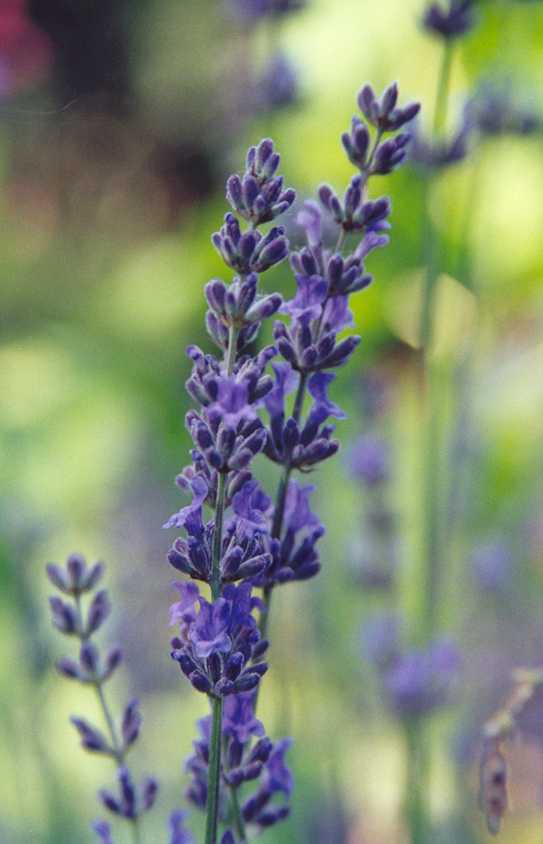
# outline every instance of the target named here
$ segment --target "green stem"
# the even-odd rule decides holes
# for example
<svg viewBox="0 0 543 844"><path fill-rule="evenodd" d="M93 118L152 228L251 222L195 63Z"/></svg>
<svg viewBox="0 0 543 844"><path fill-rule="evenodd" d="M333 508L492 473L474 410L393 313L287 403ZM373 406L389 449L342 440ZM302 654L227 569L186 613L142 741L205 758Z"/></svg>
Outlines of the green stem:
<svg viewBox="0 0 543 844"><path fill-rule="evenodd" d="M418 637L425 644L432 638L435 627L440 575L440 548L439 531L440 527L439 474L440 440L439 416L435 393L436 381L429 358L433 332L433 310L435 289L440 267L438 238L431 221L430 206L431 175L426 181L424 240L426 255L426 269L423 285L419 327L419 337L422 359L422 386L424 393L424 419L421 428L420 451L422 462L422 509L423 527L420 595L422 602L419 612ZM405 808L410 844L424 844L427 836L427 813L425 804L429 777L429 762L426 745L426 732L423 723L415 721L405 726L407 768ZM453 47L447 41L444 45L438 77L431 141L432 145L438 140L446 125L453 53Z"/></svg>
<svg viewBox="0 0 543 844"><path fill-rule="evenodd" d="M239 802L237 790L236 788L231 788L231 803L233 814L234 825L238 840L238 844L246 844L246 833L245 826Z"/></svg>
<svg viewBox="0 0 543 844"><path fill-rule="evenodd" d="M288 462L284 468L277 490L272 529L272 538L280 539L282 531L288 486L289 481L292 470L292 467ZM299 423L303 406L308 376L307 372L301 372L299 381L292 414L295 421ZM263 598L264 608L261 613L259 624L260 633L262 638L266 638L267 634L273 588L268 587L263 590Z"/></svg>
<svg viewBox="0 0 543 844"><path fill-rule="evenodd" d="M424 281L419 328L419 341L425 355L431 339L432 308L434 288L439 269L437 259L437 248L429 210L429 197L431 181L431 177L427 180L425 201L426 217L424 231L425 245L427 252L427 267ZM454 53L453 46L447 40L444 45L438 78L431 141L432 145L440 137L445 126L447 113L451 77L452 61Z"/></svg>
<svg viewBox="0 0 543 844"><path fill-rule="evenodd" d="M207 814L205 840L205 844L216 844L217 838L220 782L221 760L222 711L222 698L212 698L212 730L210 744L208 773Z"/></svg>
<svg viewBox="0 0 543 844"><path fill-rule="evenodd" d="M426 186L424 239L426 252L426 269L423 288L419 327L419 339L422 352L423 374L423 387L425 391L425 423L422 427L422 437L421 441L424 527L423 536L423 582L421 586L422 604L420 616L422 638L424 642L431 638L434 629L437 597L439 589L439 451L439 435L438 410L435 398L435 390L429 360L433 329L432 322L435 287L439 272L439 247L437 235L432 226L429 208L429 197L431 182L429 177ZM445 42L438 79L433 125L432 144L437 139L445 124L447 111L453 53L453 47Z"/></svg>
<svg viewBox="0 0 543 844"><path fill-rule="evenodd" d="M212 555L212 565L210 583L212 599L214 601L220 597L221 587L221 580L220 565L222 546L222 539L224 516L226 493L226 474L219 471L218 475L216 503Z"/></svg>
<svg viewBox="0 0 543 844"><path fill-rule="evenodd" d="M422 740L422 731L420 721L416 720L404 724L404 731L406 750L406 764L405 798L404 811L409 832L409 844L425 844L427 837L427 825L424 807L424 787L426 780L427 757L426 750Z"/></svg>
<svg viewBox="0 0 543 844"><path fill-rule="evenodd" d="M209 754L208 779L208 792L206 812L206 827L205 840L206 844L216 844L217 838L221 765L222 727L222 698L211 697L212 719L212 731ZM227 478L226 473L219 473L218 477L215 516L210 584L213 602L220 597L221 589L221 580L220 565L222 550L222 542L224 515L226 499L226 486ZM232 374L237 352L238 329L230 325L228 345L225 356L225 366L227 377Z"/></svg>
<svg viewBox="0 0 543 844"><path fill-rule="evenodd" d="M432 135L433 140L437 139L443 132L445 125L447 116L452 63L454 51L454 45L445 39L437 84Z"/></svg>

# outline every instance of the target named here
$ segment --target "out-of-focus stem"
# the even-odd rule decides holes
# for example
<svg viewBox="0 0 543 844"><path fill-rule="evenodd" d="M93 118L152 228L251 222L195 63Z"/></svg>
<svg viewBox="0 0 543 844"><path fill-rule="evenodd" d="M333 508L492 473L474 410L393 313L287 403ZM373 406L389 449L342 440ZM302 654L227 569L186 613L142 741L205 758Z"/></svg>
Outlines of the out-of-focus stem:
<svg viewBox="0 0 543 844"><path fill-rule="evenodd" d="M212 729L209 753L207 805L206 809L206 827L205 840L206 844L216 844L217 838L220 782L221 768L222 722L222 698L212 697L211 701L212 717ZM221 558L223 526L226 495L226 474L222 471L218 476L216 505L215 510L214 530L210 584L213 602L219 598L221 590L220 562ZM235 362L237 349L238 331L235 327L231 326L229 330L229 339L225 357L226 376L231 376Z"/></svg>
<svg viewBox="0 0 543 844"><path fill-rule="evenodd" d="M423 520L422 549L421 605L419 609L418 639L426 644L434 634L439 588L440 541L439 536L440 505L439 492L440 432L435 377L429 358L433 332L432 324L435 288L440 268L438 239L430 217L430 191L433 179L429 175L426 182L424 238L426 257L426 271L424 276L419 325L419 338L422 360L422 383L424 410L424 419L421 429L420 448L422 479L422 516ZM425 805L429 776L429 760L425 725L418 720L405 726L407 775L404 804L410 844L427 844L427 810ZM446 125L453 53L453 46L445 40L439 71L430 144L435 145Z"/></svg>
<svg viewBox="0 0 543 844"><path fill-rule="evenodd" d="M429 176L426 187L426 223L424 229L426 256L426 269L422 294L419 328L419 336L422 358L425 423L422 427L421 449L422 463L423 517L424 522L423 541L423 574L421 586L422 604L420 615L420 636L424 642L429 640L434 632L436 605L439 583L439 450L439 433L438 412L429 355L433 332L432 313L434 302L435 283L439 274L439 243L430 219L429 200L431 181ZM453 54L453 47L447 41L444 46L438 80L431 143L435 143L445 125Z"/></svg>
<svg viewBox="0 0 543 844"><path fill-rule="evenodd" d="M425 844L427 837L427 821L424 803L424 791L427 781L428 756L421 723L418 719L404 725L404 732L406 751L405 800L404 809L409 831L409 838L410 844Z"/></svg>

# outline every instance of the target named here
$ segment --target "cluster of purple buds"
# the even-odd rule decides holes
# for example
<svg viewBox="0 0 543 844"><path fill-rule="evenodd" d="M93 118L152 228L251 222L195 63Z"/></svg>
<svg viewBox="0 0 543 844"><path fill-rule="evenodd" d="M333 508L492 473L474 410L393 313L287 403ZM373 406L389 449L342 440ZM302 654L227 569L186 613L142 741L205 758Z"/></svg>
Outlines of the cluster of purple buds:
<svg viewBox="0 0 543 844"><path fill-rule="evenodd" d="M436 640L423 648L406 650L402 648L399 635L400 627L398 618L392 613L371 619L362 631L365 654L377 668L384 697L390 709L401 719L411 720L426 716L449 703L459 678L461 663L457 648L447 639Z"/></svg>
<svg viewBox="0 0 543 844"><path fill-rule="evenodd" d="M255 227L263 223L269 222L284 213L292 204L295 198L295 190L283 187L283 177L275 175L281 160L279 154L274 151L272 140L263 140L257 147L251 147L247 155L245 172L243 176L235 175L230 176L227 182L227 198L234 211Z"/></svg>
<svg viewBox="0 0 543 844"><path fill-rule="evenodd" d="M423 15L423 26L430 32L446 40L451 40L461 37L470 31L476 23L473 0L446 0L446 2L432 2Z"/></svg>
<svg viewBox="0 0 543 844"><path fill-rule="evenodd" d="M509 86L492 84L482 84L465 106L465 121L483 137L491 137L507 135L518 135L523 136L533 134L541 129L541 115L522 103L517 102L517 98Z"/></svg>
<svg viewBox="0 0 543 844"><path fill-rule="evenodd" d="M297 67L285 52L281 51L272 55L262 70L256 84L256 91L257 107L269 109L278 109L288 107L297 101L299 96L299 84Z"/></svg>
<svg viewBox="0 0 543 844"><path fill-rule="evenodd" d="M57 668L62 675L94 688L98 695L109 731L108 737L97 727L82 717L72 717L71 721L79 735L82 747L90 752L111 758L118 768L118 795L104 788L98 794L103 805L113 814L135 823L141 815L153 808L159 786L154 778L146 778L140 787L136 787L124 760L139 735L142 720L137 699L131 700L124 710L120 724L116 726L107 708L103 688L121 663L122 655L120 648L115 647L102 654L94 638L110 614L111 607L106 590L95 591L103 575L104 567L100 562L88 567L82 555L72 554L63 568L54 564L47 565L47 574L50 581L64 596L51 596L50 603L53 624L61 633L78 638L80 645L78 659L64 657L57 662ZM102 844L112 841L109 824L101 820L95 822L94 829Z"/></svg>
<svg viewBox="0 0 543 844"><path fill-rule="evenodd" d="M331 415L340 418L346 417L342 410L328 399L327 386L335 379L333 374L318 372L313 374L308 380L308 390L313 400L312 406L303 425L292 416L286 416L285 399L293 390L296 384L296 377L289 363L278 362L273 365L276 380L273 388L264 399L264 404L270 420L268 438L264 451L267 457L273 461L305 472L316 464L334 455L339 447L339 442L331 437L334 431L334 425L326 424ZM282 344L278 340L278 349Z"/></svg>
<svg viewBox="0 0 543 844"><path fill-rule="evenodd" d="M352 336L336 342L337 333L353 323L347 300L349 294L364 289L372 281L364 268L364 259L374 249L386 244L390 203L386 196L376 200L367 200L367 184L370 177L380 172L387 172L402 162L403 155L397 158L398 148L388 140L381 141L383 133L394 132L414 117L420 108L416 103L402 109L397 107L397 87L393 84L378 100L370 86L366 85L359 96L359 102L369 124L376 126L377 134L371 153L365 139L370 130L355 117L351 135L344 134L343 141L349 157L361 171L351 182L342 201L329 185L321 185L318 198L338 230L338 246L332 251L325 249L322 242L322 221L318 206L312 202L307 202L298 219L306 232L307 246L290 257L298 288L295 298L283 308L291 317L290 325L276 323L274 336L280 353L296 371L304 374L335 368L346 363L360 340ZM361 239L350 255L342 256L340 248L345 236L355 232ZM385 159L389 161L390 168L384 168Z"/></svg>
<svg viewBox="0 0 543 844"><path fill-rule="evenodd" d="M221 771L220 796L220 808L223 821L228 824L228 794L248 785L254 789L241 803L240 810L244 824L258 831L271 827L289 815L288 799L292 790L292 775L284 760L284 756L291 743L288 738L273 742L265 735L263 724L254 716L254 694L233 694L225 700L223 719L223 734L224 750ZM187 798L196 808L205 809L207 800L209 749L211 730L211 717L205 717L198 722L200 738L193 742L194 754L186 761L186 768L192 777L186 793ZM228 830L231 842L235 841L232 831Z"/></svg>
<svg viewBox="0 0 543 844"><path fill-rule="evenodd" d="M450 137L428 139L423 136L417 128L413 135L413 140L409 152L410 161L426 169L438 170L447 168L463 161L468 155L472 133L472 125L470 121L464 119Z"/></svg>
<svg viewBox="0 0 543 844"><path fill-rule="evenodd" d="M210 603L200 595L198 587L192 582L175 584L182 599L171 607L170 624L179 624L180 634L172 640L172 657L196 690L216 697L222 697L255 689L268 666L262 659L269 643L261 637L252 611L259 606L260 600L251 596L251 584L247 581L238 586L229 585L224 588L221 597Z"/></svg>
<svg viewBox="0 0 543 844"><path fill-rule="evenodd" d="M309 498L316 487L310 486L302 487L296 481L290 480L287 489L284 512L282 537L271 539L270 545L271 557L270 565L264 569L260 575L254 578L254 583L266 590L270 590L276 585L294 580L306 580L316 575L320 569L320 563L316 545L326 531L318 517L310 509Z"/></svg>

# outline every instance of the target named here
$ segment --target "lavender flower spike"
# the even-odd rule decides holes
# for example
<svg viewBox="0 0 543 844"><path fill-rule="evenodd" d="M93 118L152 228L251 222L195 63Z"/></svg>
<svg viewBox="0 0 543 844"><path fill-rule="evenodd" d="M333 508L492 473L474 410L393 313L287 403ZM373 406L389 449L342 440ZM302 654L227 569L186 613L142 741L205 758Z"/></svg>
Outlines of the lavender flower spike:
<svg viewBox="0 0 543 844"><path fill-rule="evenodd" d="M451 40L461 37L470 31L475 24L474 4L473 0L447 0L447 3L435 2L430 4L423 17L423 26L429 31L446 40Z"/></svg>
<svg viewBox="0 0 543 844"><path fill-rule="evenodd" d="M55 596L50 599L53 623L63 634L78 637L80 644L79 659L63 658L57 664L58 671L68 678L93 687L96 691L108 732L107 736L98 728L84 718L72 716L71 721L79 735L82 747L92 753L110 757L117 767L118 793L103 788L99 793L99 798L105 808L113 814L123 818L137 828L141 815L153 808L158 790L158 782L153 778L148 778L137 788L126 764L127 753L139 736L142 720L137 699L133 699L125 708L119 732L110 711L104 692L105 685L122 661L122 652L117 646L103 655L93 637L110 614L110 603L106 590L92 593L104 572L101 562L89 567L81 555L71 555L64 568L51 564L47 566L47 574L52 584L74 602L69 603ZM93 828L101 844L113 844L109 824L102 820L96 820ZM87 606L82 603L85 597Z"/></svg>

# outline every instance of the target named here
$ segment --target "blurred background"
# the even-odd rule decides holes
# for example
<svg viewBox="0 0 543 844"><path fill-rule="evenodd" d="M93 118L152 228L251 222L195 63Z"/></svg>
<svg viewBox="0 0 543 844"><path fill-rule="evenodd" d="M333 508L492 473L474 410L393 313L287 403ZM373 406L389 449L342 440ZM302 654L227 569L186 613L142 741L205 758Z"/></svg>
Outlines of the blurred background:
<svg viewBox="0 0 543 844"><path fill-rule="evenodd" d="M187 460L185 345L211 346L203 325L203 284L225 270L209 241L225 213L224 182L228 173L242 170L245 147L271 134L282 154L282 172L304 200L325 180L342 190L353 173L338 140L356 110L356 92L369 79L378 91L397 78L403 98L422 101L422 132L430 125L441 45L420 27L423 0L309 0L297 10L270 20L244 0L118 0L3 0L0 4L0 464L2 468L0 554L0 843L82 844L91 840L89 820L97 814L94 791L113 775L106 764L80 752L69 714L96 715L85 690L56 676L52 666L66 646L50 627L43 565L77 551L106 562L115 613L107 634L127 647L127 669L115 687L120 701L130 692L141 698L146 723L133 765L157 774L163 786L158 808L148 819L148 841L164 841L167 810L180 803L187 778L182 769L206 701L193 693L169 658L167 621L172 573L164 559L173 537L160 526L182 503L172 480ZM477 809L478 738L484 722L504 698L512 666L543 662L543 463L541 410L543 406L543 132L543 3L497 0L479 4L477 25L455 50L449 106L450 132L465 114L465 103L484 85L499 85L517 107L534 116L529 130L482 133L461 162L428 175L415 161L380 184L393 200L392 246L371 257L372 288L355 298L355 319L364 342L334 387L334 398L350 412L338 431L345 449L319 475L316 508L327 527L319 578L280 590L272 620L272 668L265 682L261 714L271 737L292 733L296 784L291 819L268 834L270 842L395 844L406 840L402 817L406 773L404 738L362 646L360 630L384 601L368 587L367 489L349 471L349 446L361 433L377 433L391 452L386 504L394 515L399 603L413 624L420 604L421 480L420 397L415 325L429 224L440 246L432 357L440 429L439 494L441 596L435 609L438 629L458 641L464 668L453 697L428 725L431 769L426 795L434 827L432 842L484 842L487 835ZM504 842L541 842L543 779L543 701L512 753L513 809L502 832ZM291 297L294 281L285 264L266 274L268 285ZM259 472L270 490L277 482L272 468L262 461ZM288 222L291 240L303 241L293 211Z"/></svg>

